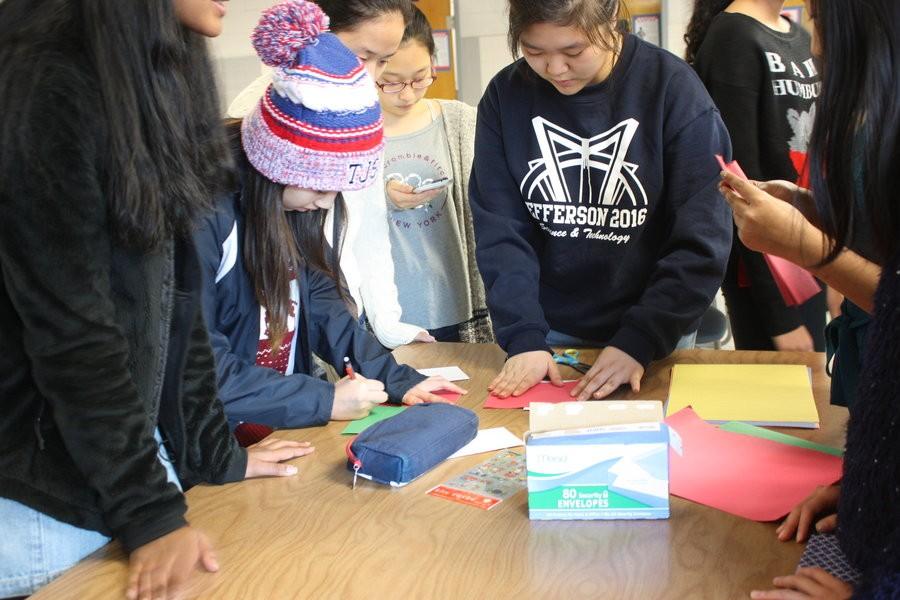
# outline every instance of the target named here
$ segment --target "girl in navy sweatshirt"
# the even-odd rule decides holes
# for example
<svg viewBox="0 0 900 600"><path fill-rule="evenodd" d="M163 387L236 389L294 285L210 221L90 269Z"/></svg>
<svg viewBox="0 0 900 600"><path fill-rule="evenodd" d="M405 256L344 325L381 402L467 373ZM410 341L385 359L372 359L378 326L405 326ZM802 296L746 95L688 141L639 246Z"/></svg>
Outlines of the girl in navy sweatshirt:
<svg viewBox="0 0 900 600"><path fill-rule="evenodd" d="M479 261L496 336L510 357L490 388L498 396L519 395L548 375L555 384L561 381L548 346L593 345L606 347L572 393L581 399L604 397L625 382L637 391L646 364L669 354L686 335L688 344L722 280L731 243L731 214L716 187L718 170L713 154L731 155L728 134L711 99L690 67L669 53L615 28L618 0L510 0L509 47L525 55L494 77L479 105L474 166L469 186Z"/></svg>
<svg viewBox="0 0 900 600"><path fill-rule="evenodd" d="M327 30L327 18L313 2L293 0L267 10L254 32L253 42L264 62L275 68L273 82L239 130L232 130L240 175L239 186L217 200L216 212L205 219L195 236L205 272L204 308L216 361L220 397L232 427L244 421L274 427L294 428L325 424L332 419L356 419L367 415L372 407L393 398L408 404L445 399L430 392L440 389L464 392L441 377L426 378L409 367L398 365L388 351L360 325L348 308L350 298L338 274L342 218L335 218L332 251L327 252L323 234L324 210L334 206L340 215L344 207L339 192L362 189L377 183L383 145L382 120L375 87L360 60ZM333 384L310 375L313 352L342 373L346 355L359 373Z"/></svg>

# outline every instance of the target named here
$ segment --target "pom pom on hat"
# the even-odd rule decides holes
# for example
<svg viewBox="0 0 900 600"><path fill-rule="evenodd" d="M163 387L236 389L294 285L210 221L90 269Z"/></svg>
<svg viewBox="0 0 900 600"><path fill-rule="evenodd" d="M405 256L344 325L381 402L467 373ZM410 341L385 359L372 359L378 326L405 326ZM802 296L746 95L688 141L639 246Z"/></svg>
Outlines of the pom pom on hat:
<svg viewBox="0 0 900 600"><path fill-rule="evenodd" d="M266 9L251 37L252 44L263 62L268 66L287 68L294 66L298 52L310 43L314 43L319 34L328 29L329 19L317 4L306 0L291 0Z"/></svg>
<svg viewBox="0 0 900 600"><path fill-rule="evenodd" d="M318 190L343 191L363 189L379 182L383 147L383 122L375 85L359 58L343 45L338 37L327 31L327 18L317 5L305 0L289 0L266 11L252 37L253 45L266 64L273 66L272 81L252 112L242 121L242 145L249 163L266 178L280 184Z"/></svg>

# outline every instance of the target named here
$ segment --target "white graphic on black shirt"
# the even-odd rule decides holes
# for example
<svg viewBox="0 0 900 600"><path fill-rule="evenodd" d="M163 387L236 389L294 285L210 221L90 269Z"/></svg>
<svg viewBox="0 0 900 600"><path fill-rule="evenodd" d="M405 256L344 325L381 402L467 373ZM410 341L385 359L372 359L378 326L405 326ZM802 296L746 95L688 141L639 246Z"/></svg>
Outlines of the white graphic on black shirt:
<svg viewBox="0 0 900 600"><path fill-rule="evenodd" d="M787 110L787 119L793 135L788 142L790 151L799 152L805 154L808 150L809 143L812 133L816 109L815 104L813 104L809 111L799 111L792 108Z"/></svg>
<svg viewBox="0 0 900 600"><path fill-rule="evenodd" d="M544 230L554 237L581 237L627 244L631 236L618 232L643 225L647 215L647 195L637 175L638 165L627 161L626 157L640 123L634 119L626 119L608 130L590 138L583 138L541 117L535 117L532 122L541 157L529 162L529 170L520 183L520 190L526 201L526 207ZM571 225L585 226L573 228L562 228Z"/></svg>

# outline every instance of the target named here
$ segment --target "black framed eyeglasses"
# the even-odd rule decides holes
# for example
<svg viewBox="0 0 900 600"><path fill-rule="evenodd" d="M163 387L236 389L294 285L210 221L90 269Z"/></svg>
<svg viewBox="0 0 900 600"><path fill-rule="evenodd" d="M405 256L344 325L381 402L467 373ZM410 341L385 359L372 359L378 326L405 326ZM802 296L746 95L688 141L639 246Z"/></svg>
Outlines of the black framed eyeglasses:
<svg viewBox="0 0 900 600"><path fill-rule="evenodd" d="M436 74L433 74L427 77L404 82L376 82L376 84L385 94L397 94L403 91L408 85L414 89L419 90L426 89L432 85L436 79Z"/></svg>

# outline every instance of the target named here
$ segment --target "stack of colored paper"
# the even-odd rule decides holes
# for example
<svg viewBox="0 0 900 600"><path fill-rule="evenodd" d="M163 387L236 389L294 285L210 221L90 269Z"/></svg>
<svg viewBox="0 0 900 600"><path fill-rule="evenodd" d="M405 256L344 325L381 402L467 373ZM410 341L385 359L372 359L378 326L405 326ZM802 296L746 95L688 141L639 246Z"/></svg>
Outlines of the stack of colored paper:
<svg viewBox="0 0 900 600"><path fill-rule="evenodd" d="M741 421L763 426L818 428L819 418L813 395L808 368L804 365L754 364L729 365L723 364L678 364L673 367L666 414L671 415L690 405L703 420L718 423L729 421Z"/></svg>

